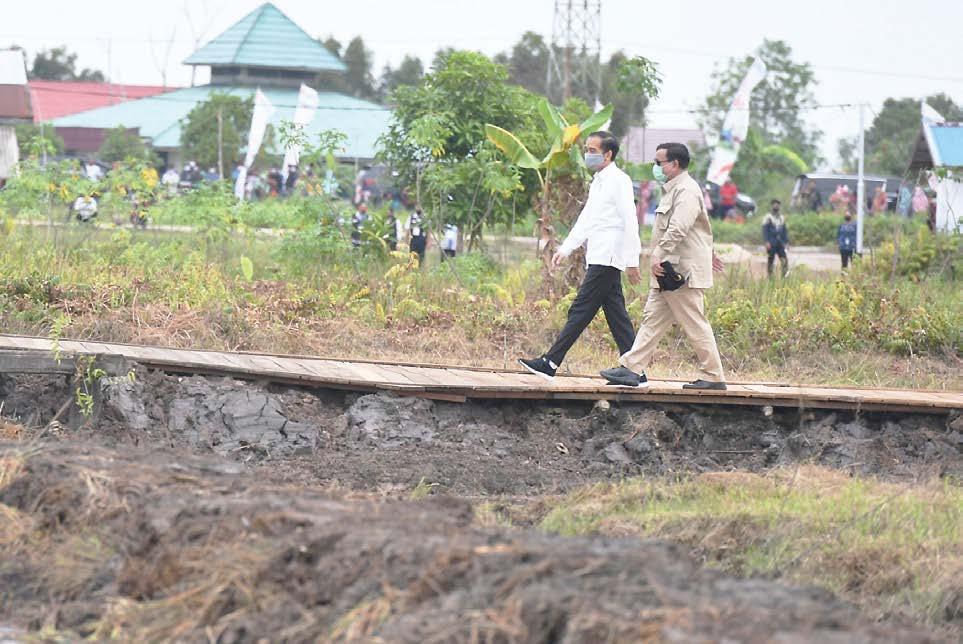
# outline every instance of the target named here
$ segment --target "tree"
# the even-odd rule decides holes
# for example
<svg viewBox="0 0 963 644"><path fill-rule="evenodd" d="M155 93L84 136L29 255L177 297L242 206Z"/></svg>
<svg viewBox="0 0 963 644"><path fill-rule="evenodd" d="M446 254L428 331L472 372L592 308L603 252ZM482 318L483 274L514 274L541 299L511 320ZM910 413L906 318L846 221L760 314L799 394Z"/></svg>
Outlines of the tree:
<svg viewBox="0 0 963 644"><path fill-rule="evenodd" d="M866 172L894 176L902 176L907 170L915 141L921 126L920 101L915 98L887 98L865 135ZM963 109L945 94L941 93L925 98L926 102L948 120L953 121L963 120Z"/></svg>
<svg viewBox="0 0 963 644"><path fill-rule="evenodd" d="M97 158L108 163L112 163L130 158L139 159L146 159L151 155L148 148L139 136L122 125L118 126L112 129L108 130L103 142L97 152Z"/></svg>
<svg viewBox="0 0 963 644"><path fill-rule="evenodd" d="M347 68L344 78L349 90L353 95L363 98L375 98L374 82L372 71L372 53L366 49L362 37L358 36L350 41L345 50L342 59Z"/></svg>
<svg viewBox="0 0 963 644"><path fill-rule="evenodd" d="M413 86L420 83L424 75L424 67L419 57L406 55L397 69L393 70L390 66L386 65L380 83L380 89L382 96L386 96L399 87L405 85Z"/></svg>
<svg viewBox="0 0 963 644"><path fill-rule="evenodd" d="M38 124L30 123L22 123L14 126L21 158L42 158L45 148L47 155L54 155L61 154L64 149L64 141L56 132L54 127L48 123L42 127Z"/></svg>
<svg viewBox="0 0 963 644"><path fill-rule="evenodd" d="M508 70L510 81L534 93L546 95L546 88L547 72L549 61L549 47L542 35L527 30L521 37L518 43L513 46L510 54L503 53L496 56L494 61L505 66Z"/></svg>
<svg viewBox="0 0 963 644"><path fill-rule="evenodd" d="M630 59L623 52L618 51L611 56L603 72L602 101L613 105L614 110L609 130L619 138L623 137L628 131L629 126L645 124L644 113L650 101L658 97L662 81L656 64L648 59L638 56Z"/></svg>
<svg viewBox="0 0 963 644"><path fill-rule="evenodd" d="M520 182L518 171L498 158L485 136L485 123L491 123L517 133L530 145L540 149L547 138L536 126L536 97L522 88L509 83L507 70L478 52L455 51L439 56L432 70L418 86L401 86L392 93L393 117L387 132L380 139L380 156L399 173L402 182L416 187L417 197L423 201L435 230L442 223L455 222L477 243L485 223L510 218L512 211L511 195L525 187L537 191L533 176L529 184Z"/></svg>
<svg viewBox="0 0 963 644"><path fill-rule="evenodd" d="M106 79L102 71L85 68L77 72L76 67L77 54L69 53L65 45L47 50L42 50L35 55L29 77L35 79L70 81L91 81L102 82Z"/></svg>
<svg viewBox="0 0 963 644"><path fill-rule="evenodd" d="M332 36L329 36L325 41L321 41L325 48L329 50L332 54L340 58L341 56L341 50L342 46L340 42Z"/></svg>
<svg viewBox="0 0 963 644"><path fill-rule="evenodd" d="M766 145L775 144L792 150L811 166L819 160L818 144L821 133L808 128L803 119L803 112L816 103L813 92L816 81L810 64L793 62L791 48L785 41L765 39L755 54L738 59L731 58L725 67L713 72L714 91L707 97L701 123L704 130L718 132L737 88L756 57L760 57L767 64L768 74L753 90L750 103L750 127L756 130ZM740 151L740 160L747 162Z"/></svg>
<svg viewBox="0 0 963 644"><path fill-rule="evenodd" d="M218 112L221 112L221 126L222 154L225 166L232 164L243 156L241 150L246 141L253 113L253 96L243 99L239 97L215 92L205 101L195 106L188 114L181 132L181 143L186 158L196 161L202 167L216 167L218 162ZM266 134L262 150L269 146L269 136Z"/></svg>

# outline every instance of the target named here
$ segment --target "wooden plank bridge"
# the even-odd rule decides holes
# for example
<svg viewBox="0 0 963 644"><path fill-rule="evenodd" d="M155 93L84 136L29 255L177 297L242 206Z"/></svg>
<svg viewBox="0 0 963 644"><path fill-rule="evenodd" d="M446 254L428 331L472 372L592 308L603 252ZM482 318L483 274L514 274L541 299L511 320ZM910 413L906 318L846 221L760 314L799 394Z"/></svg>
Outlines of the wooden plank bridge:
<svg viewBox="0 0 963 644"><path fill-rule="evenodd" d="M56 344L64 354L122 357L127 361L167 372L232 377L257 381L366 392L386 391L404 395L460 402L471 399L594 400L726 405L746 405L803 408L941 414L963 409L963 391L950 391L847 387L806 386L770 383L730 383L727 391L683 391L681 381L655 380L647 390L608 386L599 376L559 375L552 382L519 370L502 370L408 363L390 363L305 356L184 349L61 339ZM0 352L35 352L38 362L47 361L56 347L53 339L0 334Z"/></svg>

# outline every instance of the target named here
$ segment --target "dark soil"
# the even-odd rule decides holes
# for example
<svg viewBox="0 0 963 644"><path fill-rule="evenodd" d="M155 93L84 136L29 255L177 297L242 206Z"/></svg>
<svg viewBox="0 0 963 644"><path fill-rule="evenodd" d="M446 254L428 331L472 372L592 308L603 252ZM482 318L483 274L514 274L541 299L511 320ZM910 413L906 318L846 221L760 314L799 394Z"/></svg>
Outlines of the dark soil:
<svg viewBox="0 0 963 644"><path fill-rule="evenodd" d="M115 445L162 446L199 453L217 453L293 482L331 484L366 491L408 491L423 481L437 493L526 496L563 491L590 481L637 475L659 475L734 469L760 471L778 465L806 462L894 479L915 479L936 476L963 478L963 419L958 417L776 410L769 416L758 408L645 404L494 402L449 403L381 394L362 395L328 391L266 388L247 382L142 372L134 383L122 378L104 383L105 406L100 418L80 430L65 430L58 435ZM45 381L34 376L5 382L3 408L8 416L15 412L34 425L43 425L72 393L62 378Z"/></svg>
<svg viewBox="0 0 963 644"><path fill-rule="evenodd" d="M280 486L260 481L240 465L215 456L194 456L128 447L113 449L73 443L50 443L26 457L23 443L0 443L0 462L19 463L20 470L0 491L0 502L16 512L5 529L23 531L0 560L0 622L27 628L56 630L62 641L82 637L128 641L241 642L640 642L927 642L946 641L918 629L867 623L854 609L820 590L758 580L737 580L699 567L681 549L662 542L604 538L565 538L527 530L477 527L470 503L444 495L413 501L340 497L301 486Z"/></svg>
<svg viewBox="0 0 963 644"><path fill-rule="evenodd" d="M759 580L737 580L698 567L681 548L660 542L551 536L522 528L480 528L469 500L489 496L521 498L556 493L593 481L729 470L759 471L802 461L900 481L939 476L963 479L963 417L832 413L648 404L492 402L446 403L381 394L364 395L270 387L235 380L182 377L140 370L135 381L105 378L97 415L88 421L72 410L49 422L74 394L66 379L25 376L0 380L2 413L33 427L19 443L0 443L0 512L0 543L0 642L11 625L34 631L44 628L96 640L151 641L619 642L658 641L809 642L942 641L935 635L865 622L852 608L822 591ZM421 501L407 500L413 490L433 493ZM17 472L3 463L24 463Z"/></svg>

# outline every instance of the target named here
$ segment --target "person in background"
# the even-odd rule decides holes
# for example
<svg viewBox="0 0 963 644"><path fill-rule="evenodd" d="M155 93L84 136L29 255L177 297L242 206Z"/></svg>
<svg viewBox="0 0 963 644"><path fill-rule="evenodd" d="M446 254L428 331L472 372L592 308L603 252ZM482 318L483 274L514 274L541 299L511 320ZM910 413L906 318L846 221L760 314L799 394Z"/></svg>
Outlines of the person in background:
<svg viewBox="0 0 963 644"><path fill-rule="evenodd" d="M645 224L646 215L648 211L652 193L651 181L640 181L639 196L636 205L638 222L640 226Z"/></svg>
<svg viewBox="0 0 963 644"><path fill-rule="evenodd" d="M914 215L921 213L928 217L929 209L929 199L921 186L917 185L914 189L912 199L912 210Z"/></svg>
<svg viewBox="0 0 963 644"><path fill-rule="evenodd" d="M897 202L897 213L904 217L910 217L912 214L912 192L910 189L908 182L903 181L901 185Z"/></svg>
<svg viewBox="0 0 963 644"><path fill-rule="evenodd" d="M809 184L811 188L807 204L810 211L816 213L822 210L823 206L823 199L820 191L816 186L814 181L810 180Z"/></svg>
<svg viewBox="0 0 963 644"><path fill-rule="evenodd" d="M361 245L361 231L368 219L368 206L364 203L359 204L355 213L352 217L351 224L352 224L351 243L354 248L359 248Z"/></svg>
<svg viewBox="0 0 963 644"><path fill-rule="evenodd" d="M781 212L781 202L777 199L772 199L770 212L764 217L762 225L762 232L767 252L767 275L771 278L773 273L774 261L778 255L781 265L781 273L784 277L788 271L788 260L786 251L789 243L788 232L784 216Z"/></svg>
<svg viewBox="0 0 963 644"><path fill-rule="evenodd" d="M284 180L284 192L288 195L293 194L295 186L298 180L299 176L298 166L294 164L289 164L287 170L288 170L286 178Z"/></svg>
<svg viewBox="0 0 963 644"><path fill-rule="evenodd" d="M177 192L180 176L174 167L169 167L162 176L161 182L169 196L175 196Z"/></svg>
<svg viewBox="0 0 963 644"><path fill-rule="evenodd" d="M883 186L877 186L873 198L871 212L875 215L884 215L887 208L887 196Z"/></svg>
<svg viewBox="0 0 963 644"><path fill-rule="evenodd" d="M719 199L720 205L718 218L725 219L736 206L738 191L738 187L731 178L726 180L724 184L720 188L720 195Z"/></svg>
<svg viewBox="0 0 963 644"><path fill-rule="evenodd" d="M389 207L388 213L385 222L386 232L385 230L384 238L390 251L397 251L398 233L398 221L393 207Z"/></svg>
<svg viewBox="0 0 963 644"><path fill-rule="evenodd" d="M443 241L442 242L442 249L444 254L443 259L448 258L454 258L457 252L458 234L458 227L455 225L450 223L445 225Z"/></svg>
<svg viewBox="0 0 963 644"><path fill-rule="evenodd" d="M569 350L596 316L601 307L621 355L631 348L635 332L626 307L622 286L622 275L624 270L633 284L640 282L639 264L641 247L632 180L614 163L620 147L618 139L608 131L596 131L587 136L584 146L585 165L594 175L585 204L569 234L552 257L552 266L556 268L578 248L585 246L587 269L577 294L569 309L566 322L552 347L539 357L517 361L528 371L549 380L553 378ZM631 386L643 386L638 381Z"/></svg>
<svg viewBox="0 0 963 644"><path fill-rule="evenodd" d="M829 199L830 204L833 209L838 212L846 212L848 199L848 195L844 191L844 184L837 184L837 187Z"/></svg>
<svg viewBox="0 0 963 644"><path fill-rule="evenodd" d="M724 264L714 253L711 223L702 198L700 185L687 171L690 159L688 148L683 143L661 143L657 148L653 173L663 185L663 195L657 209L658 217L653 231L650 260L650 288L644 309L641 327L630 350L623 353L616 368L604 370L600 373L610 384L626 386L645 387L648 383L645 372L653 358L661 338L675 324L679 325L695 351L700 363L701 378L683 385L683 389L723 390L727 388L718 349L710 323L706 317L704 291L713 285L713 272L724 270ZM663 288L672 272L684 279L672 288Z"/></svg>
<svg viewBox="0 0 963 644"><path fill-rule="evenodd" d="M424 216L421 206L416 206L415 210L409 218L406 226L408 235L409 245L410 252L417 254L419 258L419 265L424 264L425 252L427 243Z"/></svg>
<svg viewBox="0 0 963 644"><path fill-rule="evenodd" d="M841 258L842 271L846 272L856 249L857 225L853 220L852 214L847 212L844 217L844 222L839 226L837 238L838 246Z"/></svg>

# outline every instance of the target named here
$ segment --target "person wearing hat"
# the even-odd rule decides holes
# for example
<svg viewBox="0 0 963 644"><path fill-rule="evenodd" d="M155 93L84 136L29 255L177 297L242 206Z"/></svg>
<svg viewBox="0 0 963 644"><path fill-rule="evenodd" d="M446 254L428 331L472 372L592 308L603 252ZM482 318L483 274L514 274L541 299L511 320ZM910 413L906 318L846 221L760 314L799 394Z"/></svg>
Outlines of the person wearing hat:
<svg viewBox="0 0 963 644"><path fill-rule="evenodd" d="M784 216L781 212L781 202L777 199L772 199L770 212L765 215L762 226L762 232L767 252L767 274L771 278L773 273L774 261L777 255L780 260L782 277L788 273L788 260L786 251L789 241L787 228Z"/></svg>

